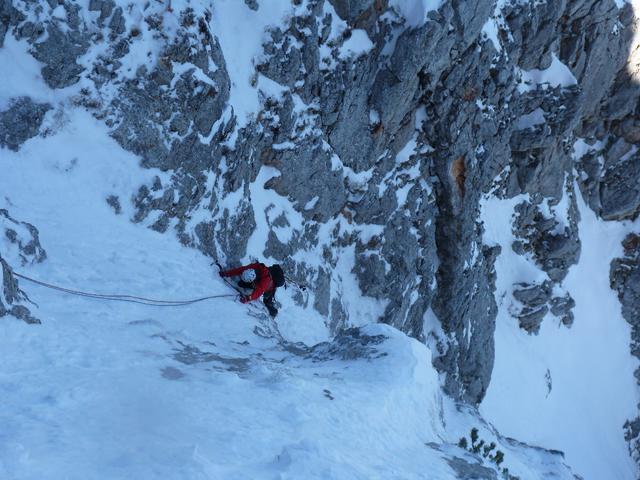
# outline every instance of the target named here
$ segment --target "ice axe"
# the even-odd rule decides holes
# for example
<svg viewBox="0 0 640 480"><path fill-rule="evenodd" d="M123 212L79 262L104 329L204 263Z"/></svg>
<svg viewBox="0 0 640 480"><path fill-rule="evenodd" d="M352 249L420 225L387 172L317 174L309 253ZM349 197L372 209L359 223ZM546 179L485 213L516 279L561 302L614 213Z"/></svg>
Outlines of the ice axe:
<svg viewBox="0 0 640 480"><path fill-rule="evenodd" d="M304 292L307 290L307 286L303 284L301 284L292 279L288 277L285 277L287 281L288 282L294 285L300 290ZM286 285L285 283L285 287L286 289Z"/></svg>

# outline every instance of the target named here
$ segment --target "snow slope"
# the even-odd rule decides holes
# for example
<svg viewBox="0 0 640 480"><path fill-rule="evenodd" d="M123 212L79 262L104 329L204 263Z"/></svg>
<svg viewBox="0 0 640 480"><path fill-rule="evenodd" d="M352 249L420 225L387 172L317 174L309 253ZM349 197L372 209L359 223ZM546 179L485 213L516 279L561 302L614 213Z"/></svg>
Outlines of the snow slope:
<svg viewBox="0 0 640 480"><path fill-rule="evenodd" d="M497 279L496 300L499 307L496 330L496 352L491 384L480 410L502 433L524 441L564 451L568 462L585 480L636 479L636 467L629 456L622 429L624 422L635 417L639 396L633 373L637 364L630 354L630 327L622 317L616 294L609 288L609 267L611 260L622 253L621 241L633 226L628 223L604 222L598 219L578 194L582 250L579 263L571 268L563 285L576 302L574 324L568 329L549 313L543 321L538 335L529 335L518 327L518 322L509 312L513 302L512 291L514 283L542 281L549 277L532 263L512 250L511 222L515 205L522 201L522 196L507 200L487 198L484 203L482 216L486 230L484 239L487 244L501 244L502 251L496 263Z"/></svg>

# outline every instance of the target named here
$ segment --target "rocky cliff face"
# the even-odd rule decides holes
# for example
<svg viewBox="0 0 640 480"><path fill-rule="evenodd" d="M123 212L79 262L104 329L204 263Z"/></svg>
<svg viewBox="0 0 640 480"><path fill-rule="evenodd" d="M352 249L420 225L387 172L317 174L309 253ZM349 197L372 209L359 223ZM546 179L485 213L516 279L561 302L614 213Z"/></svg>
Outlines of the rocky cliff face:
<svg viewBox="0 0 640 480"><path fill-rule="evenodd" d="M236 110L229 59L209 24L218 16L216 1L174 12L170 2L151 2L139 9L137 22L114 0L91 0L86 10L71 2L1 2L0 46L6 36L29 41L31 55L42 63L42 76L51 89L75 88L74 101L104 121L122 147L140 156L144 166L169 173L131 194L137 210L133 219L161 232L173 231L182 242L230 264L250 257L281 262L292 279L309 284L313 293L298 298L324 315L336 333L360 315L371 315L433 345L448 394L475 405L481 401L491 378L496 307L494 293L496 247L483 246L479 207L484 194L523 198L516 211L514 252L530 257L549 277L544 283L518 285L513 296L522 307L516 315L523 329L535 334L548 311L571 326L573 300L561 283L580 255L576 185L592 209L605 220L635 219L640 212L640 132L633 35L635 20L632 5L612 0L444 2L421 19L407 19L398 3L387 0L295 0L287 23L268 32L246 88L258 94L258 110L248 117ZM18 98L0 114L0 145L13 149L38 132L45 113L56 106ZM351 283L373 301L371 313L350 310ZM440 328L424 330L425 317L435 316ZM266 2L246 1L252 10L269 9ZM130 199L108 198L115 210ZM269 233L263 237L255 236L256 227Z"/></svg>
<svg viewBox="0 0 640 480"><path fill-rule="evenodd" d="M618 294L622 307L622 313L624 317L631 326L631 351L636 358L640 358L640 236L636 234L629 234L623 242L624 256L613 260L611 265L610 278L611 286ZM630 444L632 454L636 462L640 462L640 416L625 423L625 438ZM640 368L633 373L640 384Z"/></svg>
<svg viewBox="0 0 640 480"><path fill-rule="evenodd" d="M31 302L25 292L19 288L19 284L8 262L2 255L3 252L11 262L20 266L28 264L43 262L46 258L46 253L40 244L38 230L31 224L18 221L11 217L6 209L0 209L0 230L2 234L4 247L0 253L0 264L2 268L2 287L0 291L0 317L10 315L31 324L40 324L40 320L34 316L26 305Z"/></svg>

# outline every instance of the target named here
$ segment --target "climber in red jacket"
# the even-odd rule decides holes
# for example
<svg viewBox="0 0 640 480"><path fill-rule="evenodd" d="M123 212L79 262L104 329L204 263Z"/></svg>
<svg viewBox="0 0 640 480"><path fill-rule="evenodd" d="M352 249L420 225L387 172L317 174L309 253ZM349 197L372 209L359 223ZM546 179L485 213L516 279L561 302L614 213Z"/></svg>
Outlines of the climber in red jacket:
<svg viewBox="0 0 640 480"><path fill-rule="evenodd" d="M269 267L261 263L253 263L248 265L225 271L220 271L220 277L228 277L240 275L242 279L237 283L240 288L253 289L251 294L241 296L240 301L243 303L256 300L263 295L263 302L267 308L271 316L275 317L278 311L274 304L276 288L284 285L285 281L284 273L280 265L276 264Z"/></svg>

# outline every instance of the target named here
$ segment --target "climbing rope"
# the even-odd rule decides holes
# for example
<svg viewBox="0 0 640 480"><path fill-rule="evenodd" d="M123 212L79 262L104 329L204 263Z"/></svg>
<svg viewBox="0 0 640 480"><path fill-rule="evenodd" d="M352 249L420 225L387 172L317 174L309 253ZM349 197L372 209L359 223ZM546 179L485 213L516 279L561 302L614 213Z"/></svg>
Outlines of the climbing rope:
<svg viewBox="0 0 640 480"><path fill-rule="evenodd" d="M129 295L113 294L102 294L87 292L66 288L40 281L18 273L13 271L13 275L17 277L41 286L73 295L97 299L126 302L152 306L182 306L196 303L215 298L232 297L236 297L236 294L224 294L207 296L188 300L161 300Z"/></svg>

